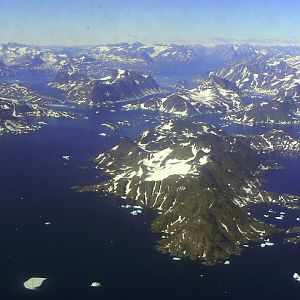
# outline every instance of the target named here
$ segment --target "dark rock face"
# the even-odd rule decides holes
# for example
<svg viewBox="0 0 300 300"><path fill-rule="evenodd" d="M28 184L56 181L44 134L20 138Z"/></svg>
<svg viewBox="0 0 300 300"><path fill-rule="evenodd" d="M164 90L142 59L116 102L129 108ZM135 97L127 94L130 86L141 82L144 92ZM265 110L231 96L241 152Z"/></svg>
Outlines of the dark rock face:
<svg viewBox="0 0 300 300"><path fill-rule="evenodd" d="M53 81L57 84L67 84L69 82L76 81L84 79L84 75L79 73L69 73L65 71L61 72L59 72L55 77Z"/></svg>
<svg viewBox="0 0 300 300"><path fill-rule="evenodd" d="M164 111L173 112L171 111L177 112L180 114L192 115L197 113L197 112L194 107L190 103L180 96L175 94L168 97L166 99L162 104Z"/></svg>
<svg viewBox="0 0 300 300"><path fill-rule="evenodd" d="M178 90L188 89L190 85L186 80L182 80L180 81L179 81L176 83L170 86L171 89Z"/></svg>
<svg viewBox="0 0 300 300"><path fill-rule="evenodd" d="M183 97L177 94L172 94L161 98L157 97L151 98L140 104L128 104L123 107L130 110L133 109L142 109L169 113L182 116L189 116L198 114L198 112L191 103L189 99Z"/></svg>
<svg viewBox="0 0 300 300"><path fill-rule="evenodd" d="M187 121L174 121L167 124L161 125L151 132L145 132L137 142L125 139L110 151L99 155L95 161L98 169L102 169L109 179L97 185L83 188L79 191L104 191L118 195L137 205L157 209L158 215L152 225L152 229L163 234L162 240L158 243L158 249L163 252L167 252L174 256L187 257L205 262L214 262L227 258L231 255L240 253L242 246L252 241L258 240L274 230L274 228L259 221L249 215L243 206L252 203L267 201L278 201L279 197L260 190L260 183L255 174L260 164L259 158L248 146L204 123L191 123ZM280 197L281 202L291 200L284 197Z"/></svg>
<svg viewBox="0 0 300 300"><path fill-rule="evenodd" d="M265 152L278 151L286 153L300 153L300 140L295 139L289 135L288 135L282 130L273 129L261 135L238 136L240 139L249 144L251 148L259 152Z"/></svg>
<svg viewBox="0 0 300 300"><path fill-rule="evenodd" d="M300 123L299 104L289 97L283 99L264 102L259 102L250 104L242 108L238 111L231 113L225 118L236 123L247 124L251 125L254 124L297 124Z"/></svg>
<svg viewBox="0 0 300 300"><path fill-rule="evenodd" d="M112 72L110 75L100 79L90 78L78 74L62 75L57 80L52 83L52 86L65 90L68 100L82 103L93 104L107 102L113 102L118 101L138 98L152 93L159 92L160 88L153 78L149 75L125 70L118 70Z"/></svg>
<svg viewBox="0 0 300 300"><path fill-rule="evenodd" d="M275 98L276 99L278 100L283 99L292 99L298 103L300 103L300 85L298 84L291 87L291 88L287 90L283 90L278 93Z"/></svg>

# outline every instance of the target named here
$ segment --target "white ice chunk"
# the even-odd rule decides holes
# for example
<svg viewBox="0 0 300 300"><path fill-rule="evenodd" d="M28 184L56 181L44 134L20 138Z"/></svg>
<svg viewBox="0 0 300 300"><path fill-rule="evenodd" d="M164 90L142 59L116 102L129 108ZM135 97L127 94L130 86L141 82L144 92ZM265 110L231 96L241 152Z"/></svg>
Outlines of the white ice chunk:
<svg viewBox="0 0 300 300"><path fill-rule="evenodd" d="M33 290L41 286L43 283L47 278L41 277L33 277L29 279L23 283L24 287L27 289Z"/></svg>
<svg viewBox="0 0 300 300"><path fill-rule="evenodd" d="M99 282L92 282L90 286L93 287L101 287L101 283Z"/></svg>
<svg viewBox="0 0 300 300"><path fill-rule="evenodd" d="M293 276L294 279L300 282L300 275L298 273L294 273Z"/></svg>
<svg viewBox="0 0 300 300"><path fill-rule="evenodd" d="M70 160L70 155L63 155L62 158L66 160Z"/></svg>

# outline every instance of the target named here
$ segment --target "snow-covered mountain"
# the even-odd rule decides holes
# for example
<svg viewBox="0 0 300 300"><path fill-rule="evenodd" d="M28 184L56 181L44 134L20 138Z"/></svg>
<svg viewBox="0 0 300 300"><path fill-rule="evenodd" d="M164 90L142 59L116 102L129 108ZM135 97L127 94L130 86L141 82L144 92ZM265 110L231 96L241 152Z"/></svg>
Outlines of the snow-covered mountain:
<svg viewBox="0 0 300 300"><path fill-rule="evenodd" d="M250 94L261 94L273 96L282 91L292 89L300 83L300 70L294 67L282 58L275 58L269 59L266 57L259 57L261 58L241 62L233 66L224 68L220 70L211 73L214 75L225 78L233 82L242 90Z"/></svg>
<svg viewBox="0 0 300 300"><path fill-rule="evenodd" d="M140 207L150 207L158 210L158 216L152 224L152 229L163 234L158 246L160 250L175 256L188 257L206 262L214 262L240 252L242 245L261 238L274 229L249 216L243 206L247 204L266 201L292 201L291 197L277 197L261 190L259 181L255 172L259 170L260 159L250 148L236 138L231 137L204 123L191 123L187 121L178 120L160 125L153 131L145 131L137 141L133 141L126 138L118 145L107 152L99 155L95 161L97 168L102 170L108 179L96 185L79 189L83 191L106 192L115 194Z"/></svg>
<svg viewBox="0 0 300 300"><path fill-rule="evenodd" d="M214 76L210 76L210 78L202 81L198 87L191 89L184 89L174 94L165 97L149 99L143 103L136 105L128 104L124 107L127 109L140 109L155 110L184 116L210 113L227 112L239 110L243 102L242 93L236 85L225 79Z"/></svg>
<svg viewBox="0 0 300 300"><path fill-rule="evenodd" d="M215 76L210 76L209 80L203 80L198 87L187 91L182 93L192 100L198 111L201 113L222 112L226 112L239 109L243 101L242 97L242 93L238 87L233 83L223 78Z"/></svg>
<svg viewBox="0 0 300 300"><path fill-rule="evenodd" d="M262 101L243 106L240 110L232 112L227 116L225 118L235 123L251 125L256 124L300 124L300 103L291 98L292 97L287 97L276 100Z"/></svg>
<svg viewBox="0 0 300 300"><path fill-rule="evenodd" d="M99 79L88 77L81 74L71 74L63 73L58 75L53 82L51 86L65 91L67 100L88 104L97 104L107 102L112 102L124 100L133 99L160 92L161 90L159 86L152 77L148 74L131 71L120 69L116 70L112 70L109 75L106 76Z"/></svg>
<svg viewBox="0 0 300 300"><path fill-rule="evenodd" d="M205 49L203 46L194 47L171 44L144 45L140 43L131 44L123 43L121 44L112 44L96 46L83 50L82 54L97 60L101 60L105 64L111 67L144 67L154 67L160 65L187 63L195 60L197 56L197 51Z"/></svg>
<svg viewBox="0 0 300 300"><path fill-rule="evenodd" d="M265 153L266 152L279 151L285 153L300 153L300 141L287 134L283 130L273 129L265 133L260 135L247 135L249 136L242 135L238 136L243 141L250 145L251 148L257 151Z"/></svg>
<svg viewBox="0 0 300 300"><path fill-rule="evenodd" d="M188 116L195 115L199 113L195 108L190 102L190 100L187 100L181 96L177 94L172 94L165 97L154 97L149 99L142 103L138 104L132 104L130 103L123 106L127 110L131 110L140 109L163 112L181 116Z"/></svg>
<svg viewBox="0 0 300 300"><path fill-rule="evenodd" d="M9 43L0 45L0 61L10 68L15 68L16 72L22 70L42 70L56 73L65 71L68 72L80 72L86 75L98 75L102 68L119 69L129 69L139 71L149 71L161 74L203 74L209 71L225 67L229 67L243 63L247 61L258 61L262 59L271 61L282 57L286 58L286 63L292 68L297 68L300 51L299 47L278 47L255 46L246 44L242 45L220 45L212 47L206 47L199 45L159 44L148 45L139 43L129 44L125 43L101 45L89 47L71 47L67 48L57 47L39 47L35 46Z"/></svg>
<svg viewBox="0 0 300 300"><path fill-rule="evenodd" d="M62 51L44 48L33 46L17 44L0 44L0 61L8 66L19 66L23 68L27 68L26 67L34 69L48 69L59 62L67 57L67 54Z"/></svg>

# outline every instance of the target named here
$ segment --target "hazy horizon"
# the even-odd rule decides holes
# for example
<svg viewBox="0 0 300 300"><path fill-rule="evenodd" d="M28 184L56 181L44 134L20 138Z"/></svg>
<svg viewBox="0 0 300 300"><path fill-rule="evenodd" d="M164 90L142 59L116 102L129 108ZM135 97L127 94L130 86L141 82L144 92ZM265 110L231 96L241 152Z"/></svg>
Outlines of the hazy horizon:
<svg viewBox="0 0 300 300"><path fill-rule="evenodd" d="M138 40L136 41L122 41L102 43L101 42L94 44L76 44L72 45L56 44L39 44L27 43L19 41L8 41L4 42L0 40L0 45L10 44L14 44L27 46L46 47L55 47L70 48L74 48L78 47L79 48L103 46L108 45L112 45L125 44L132 45L138 43L145 45L172 45L193 46L197 46L210 47L230 45L238 46L247 45L262 47L300 47L300 42L294 41L296 42L290 41L261 41L247 40L243 41L227 40L221 40L223 41L216 40L194 43L177 43L172 41L164 43L155 43L157 42L149 43L143 42Z"/></svg>
<svg viewBox="0 0 300 300"><path fill-rule="evenodd" d="M279 0L247 0L243 1L231 0L207 0L193 1L167 0L163 2L158 0L148 1L139 1L135 0L121 1L96 0L78 1L54 0L50 2L43 2L35 0L12 0L1 3L0 20L0 26L5 29L0 34L1 43L14 42L35 45L48 45L71 46L94 45L124 42L132 43L138 41L147 44L200 44L208 46L227 43L242 43L276 45L300 45L300 34L297 30L299 23L298 12L300 7L300 3L292 0L285 1Z"/></svg>

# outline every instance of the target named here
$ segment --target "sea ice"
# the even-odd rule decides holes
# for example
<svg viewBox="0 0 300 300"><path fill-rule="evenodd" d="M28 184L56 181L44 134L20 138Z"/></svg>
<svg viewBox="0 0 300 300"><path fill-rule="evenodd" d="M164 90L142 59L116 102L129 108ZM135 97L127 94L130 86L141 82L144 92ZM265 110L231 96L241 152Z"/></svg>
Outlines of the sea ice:
<svg viewBox="0 0 300 300"><path fill-rule="evenodd" d="M130 214L135 216L143 212L141 211L143 210L134 210L130 212Z"/></svg>
<svg viewBox="0 0 300 300"><path fill-rule="evenodd" d="M270 242L270 240L268 239L264 241L265 242L260 245L262 248L263 248L267 246L270 247L270 246L274 246L274 243Z"/></svg>
<svg viewBox="0 0 300 300"><path fill-rule="evenodd" d="M266 244L264 245L269 246L274 246L274 243L268 241L264 243Z"/></svg>

